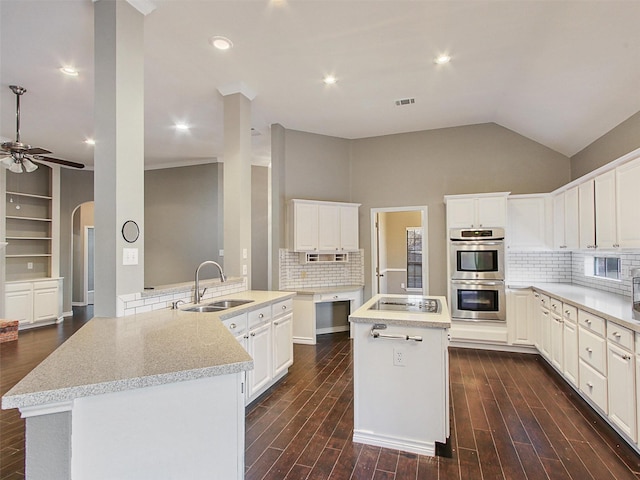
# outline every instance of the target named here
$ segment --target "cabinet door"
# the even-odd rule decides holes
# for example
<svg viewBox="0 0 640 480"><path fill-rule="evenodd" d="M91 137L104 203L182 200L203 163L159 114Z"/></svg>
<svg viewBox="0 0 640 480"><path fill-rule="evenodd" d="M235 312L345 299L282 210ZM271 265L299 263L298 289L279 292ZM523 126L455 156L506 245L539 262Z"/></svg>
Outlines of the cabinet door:
<svg viewBox="0 0 640 480"><path fill-rule="evenodd" d="M358 206L340 206L340 240L341 250L346 251L357 251L359 248L359 229Z"/></svg>
<svg viewBox="0 0 640 480"><path fill-rule="evenodd" d="M34 321L44 320L58 317L58 289L56 286L51 288L44 288L42 289L34 288L33 299L33 317Z"/></svg>
<svg viewBox="0 0 640 480"><path fill-rule="evenodd" d="M293 314L289 313L273 321L273 368L274 366L273 377L275 378L293 364L293 350L292 327L292 322Z"/></svg>
<svg viewBox="0 0 640 480"><path fill-rule="evenodd" d="M294 251L318 251L318 204L294 203Z"/></svg>
<svg viewBox="0 0 640 480"><path fill-rule="evenodd" d="M497 197L481 197L477 199L477 226L486 228L491 227L504 227L506 224L506 217L507 207L506 198L502 196Z"/></svg>
<svg viewBox="0 0 640 480"><path fill-rule="evenodd" d="M318 250L323 251L336 251L340 249L340 211L339 207L331 205L318 205Z"/></svg>
<svg viewBox="0 0 640 480"><path fill-rule="evenodd" d="M564 192L564 200L565 212L564 216L565 220L564 236L567 249L574 250L579 248L579 208L578 187L574 187Z"/></svg>
<svg viewBox="0 0 640 480"><path fill-rule="evenodd" d="M636 420L634 360L632 355L613 344L609 344L607 349L608 371L607 375L608 385L609 417L624 433L634 440L636 440Z"/></svg>
<svg viewBox="0 0 640 480"><path fill-rule="evenodd" d="M508 248L516 250L546 250L545 237L545 200L543 196L537 198L511 198L507 200L508 218L508 227L507 240Z"/></svg>
<svg viewBox="0 0 640 480"><path fill-rule="evenodd" d="M618 244L623 248L640 248L640 217L640 161L633 161L616 169L616 185L617 227L617 236Z"/></svg>
<svg viewBox="0 0 640 480"><path fill-rule="evenodd" d="M457 198L455 199L448 199L446 204L447 216L447 224L449 228L472 228L476 222L476 198Z"/></svg>
<svg viewBox="0 0 640 480"><path fill-rule="evenodd" d="M545 308L541 308L539 313L540 331L540 350L543 356L550 360L551 350L551 316L549 311Z"/></svg>
<svg viewBox="0 0 640 480"><path fill-rule="evenodd" d="M32 288L13 291L7 291L5 295L6 300L5 309L5 315L6 319L14 320L18 320L21 324L32 323L33 319L33 297Z"/></svg>
<svg viewBox="0 0 640 480"><path fill-rule="evenodd" d="M578 348L578 340L577 325L565 320L563 324L563 372L567 380L575 386L578 386L579 359Z"/></svg>
<svg viewBox="0 0 640 480"><path fill-rule="evenodd" d="M612 249L618 247L617 236L616 205L615 184L615 171L611 171L594 178L595 198L595 213L596 241L598 248Z"/></svg>
<svg viewBox="0 0 640 480"><path fill-rule="evenodd" d="M561 193L553 197L553 249L563 249L567 248L565 241L565 193Z"/></svg>
<svg viewBox="0 0 640 480"><path fill-rule="evenodd" d="M550 337L551 347L550 356L552 365L556 367L561 373L563 370L563 322L561 318L554 314L550 314L551 319L550 322Z"/></svg>
<svg viewBox="0 0 640 480"><path fill-rule="evenodd" d="M594 181L590 180L578 186L579 208L579 244L581 249L590 249L595 248L596 244L595 239L595 215Z"/></svg>
<svg viewBox="0 0 640 480"><path fill-rule="evenodd" d="M269 383L272 378L272 346L271 321L250 331L248 341L248 352L254 360L254 369L249 371L248 380L248 393L249 397L253 397L260 389Z"/></svg>
<svg viewBox="0 0 640 480"><path fill-rule="evenodd" d="M532 323L530 320L530 301L531 294L530 290L514 290L508 292L507 317L508 325L510 333L510 343L515 344L522 344L529 345L533 344Z"/></svg>

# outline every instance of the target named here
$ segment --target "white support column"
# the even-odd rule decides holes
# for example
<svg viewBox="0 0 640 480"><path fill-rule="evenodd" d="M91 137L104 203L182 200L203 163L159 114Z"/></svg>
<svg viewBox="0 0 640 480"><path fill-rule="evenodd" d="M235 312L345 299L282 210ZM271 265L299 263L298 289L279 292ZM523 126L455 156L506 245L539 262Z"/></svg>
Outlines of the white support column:
<svg viewBox="0 0 640 480"><path fill-rule="evenodd" d="M235 91L219 90L224 96L224 208L224 270L227 275L233 277L243 276L247 278L247 286L251 287L251 124L251 101L254 96L244 87Z"/></svg>
<svg viewBox="0 0 640 480"><path fill-rule="evenodd" d="M115 316L117 309L117 295L141 292L144 286L144 16L129 3L121 1L101 1L94 3L95 34L95 171L94 178L95 212L95 238L97 255L95 262L95 316ZM140 229L140 237L133 243L126 243L121 233L122 225L128 220L136 221ZM123 265L123 248L137 248L138 265Z"/></svg>

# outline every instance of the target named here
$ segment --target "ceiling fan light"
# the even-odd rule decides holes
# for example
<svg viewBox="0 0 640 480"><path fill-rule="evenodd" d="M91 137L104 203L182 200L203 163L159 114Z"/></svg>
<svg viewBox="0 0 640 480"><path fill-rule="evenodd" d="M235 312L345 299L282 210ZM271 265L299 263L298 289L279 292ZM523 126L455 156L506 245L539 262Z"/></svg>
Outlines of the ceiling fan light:
<svg viewBox="0 0 640 480"><path fill-rule="evenodd" d="M36 164L26 158L22 160L22 164L27 173L30 173L36 170L37 170L38 166Z"/></svg>
<svg viewBox="0 0 640 480"><path fill-rule="evenodd" d="M12 172L15 173L19 174L25 172L21 163L17 161L14 161L8 169Z"/></svg>
<svg viewBox="0 0 640 480"><path fill-rule="evenodd" d="M9 156L6 156L0 160L0 163L7 168L9 168L14 162L14 161L13 157Z"/></svg>

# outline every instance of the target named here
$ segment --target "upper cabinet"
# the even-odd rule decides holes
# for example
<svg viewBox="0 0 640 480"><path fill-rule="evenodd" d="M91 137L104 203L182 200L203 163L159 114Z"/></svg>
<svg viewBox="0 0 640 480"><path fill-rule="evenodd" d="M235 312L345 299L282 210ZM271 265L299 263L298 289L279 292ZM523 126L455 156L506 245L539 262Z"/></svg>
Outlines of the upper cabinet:
<svg viewBox="0 0 640 480"><path fill-rule="evenodd" d="M290 227L290 245L294 251L303 252L342 252L355 251L359 250L358 233L358 212L359 204L317 201L294 199L291 204Z"/></svg>
<svg viewBox="0 0 640 480"><path fill-rule="evenodd" d="M594 180L590 180L583 183L578 186L579 211L579 245L580 249L591 249L596 248L595 227L595 199Z"/></svg>
<svg viewBox="0 0 640 480"><path fill-rule="evenodd" d="M508 198L507 202L508 222L506 232L506 243L508 248L512 250L547 250L549 244L547 238L547 219L551 216L546 214L550 207L550 200L548 195L515 195Z"/></svg>
<svg viewBox="0 0 640 480"><path fill-rule="evenodd" d="M507 201L508 193L501 193L480 195L449 195L445 196L447 215L447 222L448 228L481 228L502 227L506 227Z"/></svg>
<svg viewBox="0 0 640 480"><path fill-rule="evenodd" d="M616 179L616 192L617 244L622 248L640 248L640 201L640 160L637 160L623 165L615 169Z"/></svg>
<svg viewBox="0 0 640 480"><path fill-rule="evenodd" d="M617 232L616 193L616 171L612 170L596 177L594 180L595 204L595 235L597 247L606 249L618 247Z"/></svg>

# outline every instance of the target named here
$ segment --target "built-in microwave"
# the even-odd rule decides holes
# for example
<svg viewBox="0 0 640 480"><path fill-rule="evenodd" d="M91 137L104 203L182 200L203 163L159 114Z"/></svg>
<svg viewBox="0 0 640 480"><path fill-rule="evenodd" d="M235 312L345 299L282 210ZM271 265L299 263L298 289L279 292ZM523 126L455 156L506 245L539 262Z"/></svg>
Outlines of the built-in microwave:
<svg viewBox="0 0 640 480"><path fill-rule="evenodd" d="M506 299L504 281L483 281L461 280L451 280L451 315L453 319L458 319L472 321L495 321L502 322L506 321Z"/></svg>
<svg viewBox="0 0 640 480"><path fill-rule="evenodd" d="M450 230L450 270L452 279L487 280L504 280L505 276L504 267L504 229L500 228L478 230L454 229Z"/></svg>

